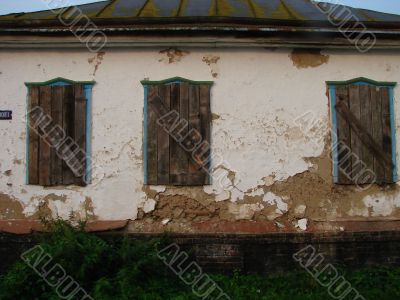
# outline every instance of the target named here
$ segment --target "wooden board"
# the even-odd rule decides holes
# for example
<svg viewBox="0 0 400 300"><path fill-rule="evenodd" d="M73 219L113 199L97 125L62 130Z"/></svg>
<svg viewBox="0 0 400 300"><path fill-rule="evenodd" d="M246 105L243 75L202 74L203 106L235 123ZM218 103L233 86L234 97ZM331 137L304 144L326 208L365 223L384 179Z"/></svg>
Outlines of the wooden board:
<svg viewBox="0 0 400 300"><path fill-rule="evenodd" d="M372 136L372 116L370 86L368 85L360 85L359 90L360 88L360 120L366 131ZM357 183L362 184L368 183L370 179L368 176L371 173L366 171L370 169L373 173L374 167L374 154L371 148L363 142L361 152L361 156L360 158L365 166L365 171L361 173Z"/></svg>
<svg viewBox="0 0 400 300"><path fill-rule="evenodd" d="M29 140L28 149L28 184L39 184L39 137L37 133L38 127L33 125L36 123L33 114L28 112L32 112L35 107L39 107L40 103L40 98L39 100L40 94L39 87L33 86L29 88L29 101L27 121L28 123L28 142Z"/></svg>
<svg viewBox="0 0 400 300"><path fill-rule="evenodd" d="M380 95L380 87L371 86L371 91L370 89L371 97L372 123L372 136L375 142L379 145L383 145L383 139L382 116L382 101ZM382 183L385 181L384 176L384 164L382 160L378 157L374 156L374 162L373 169L375 173L377 183Z"/></svg>
<svg viewBox="0 0 400 300"><path fill-rule="evenodd" d="M391 159L392 155L392 145L391 130L390 113L389 92L387 87L382 87L380 90L380 95L382 103L382 118L383 138L383 142L382 146L383 150ZM385 174L385 182L389 183L393 181L393 165L387 163L384 168Z"/></svg>
<svg viewBox="0 0 400 300"><path fill-rule="evenodd" d="M49 142L52 144L51 155L51 185L59 185L63 183L62 174L62 160L57 154L56 148L57 144L61 142L62 136L58 133L58 129L55 129L51 135L55 138ZM54 125L58 125L61 129L63 125L62 119L63 121L63 104L64 90L65 90L64 86L53 86L52 89L52 107L51 114L53 121Z"/></svg>
<svg viewBox="0 0 400 300"><path fill-rule="evenodd" d="M170 172L169 168L170 164L170 151L169 153L170 140L169 135L167 129L162 126L157 125L157 156L158 164L157 169L158 167L157 176L157 184L168 185L170 180L169 174ZM170 85L159 85L159 93L160 99L164 105L165 109L170 110L170 100L171 94L170 89Z"/></svg>
<svg viewBox="0 0 400 300"><path fill-rule="evenodd" d="M362 166L360 162L360 158L362 157L362 148L363 146L360 138L352 127L351 132L351 139L352 161L352 171L351 176L353 180L357 178L362 170ZM350 112L354 115L356 119L360 120L361 115L359 85L349 85L349 104Z"/></svg>
<svg viewBox="0 0 400 300"><path fill-rule="evenodd" d="M179 175L179 158L177 154L181 152L181 148L178 143L173 139L175 138L170 137L170 184L183 184L183 182L176 181L177 175ZM179 84L175 83L174 83L172 84L171 85L171 98L170 109L175 111L180 112L180 91Z"/></svg>
<svg viewBox="0 0 400 300"><path fill-rule="evenodd" d="M74 139L74 94L73 86L65 86L64 96L63 101L64 101L63 106L63 128L67 138L68 137ZM75 181L73 173L64 160L62 164L63 172L63 185L67 185L74 184Z"/></svg>
<svg viewBox="0 0 400 300"><path fill-rule="evenodd" d="M42 127L39 131L41 135L40 142L39 141L40 146L39 157L39 184L43 186L50 186L51 184L50 175L51 177L51 147L43 136L47 134L51 127L51 124ZM42 109L45 116L51 117L51 86L41 86L40 89L40 105Z"/></svg>
<svg viewBox="0 0 400 300"><path fill-rule="evenodd" d="M152 107L153 103L155 103L155 99L158 94L158 86L148 85L147 122L147 175L147 184L154 185L158 184L157 178L158 170L158 165L157 158L158 160L157 149L157 117L156 113Z"/></svg>
<svg viewBox="0 0 400 300"><path fill-rule="evenodd" d="M201 134L203 141L207 142L210 147L211 145L211 118L210 95L210 85L200 85L200 114ZM208 148L205 155L202 155L203 161L202 163L203 167L203 172L205 175L205 180L202 184L211 184L210 178L211 179L206 170L208 170L210 166L210 158L209 160L210 152L210 148Z"/></svg>
<svg viewBox="0 0 400 300"><path fill-rule="evenodd" d="M189 88L189 124L190 128L196 130L200 134L201 134L200 111L200 87L197 85L191 85ZM196 174L200 171L202 166L200 165L194 160L192 154L189 161L188 170L188 174L191 175Z"/></svg>
<svg viewBox="0 0 400 300"><path fill-rule="evenodd" d="M343 184L352 184L353 182L351 175L352 173L351 148L351 139L350 126L346 120L340 115L342 114L337 114L337 136L338 144L337 142L338 160L338 183ZM349 107L349 101L348 86L338 86L336 89L336 103L339 101L343 101Z"/></svg>
<svg viewBox="0 0 400 300"><path fill-rule="evenodd" d="M75 184L83 186L87 184L85 179L86 173L86 100L83 85L78 84L74 86L74 140L79 148L75 155L77 163L75 165L76 171L74 172Z"/></svg>

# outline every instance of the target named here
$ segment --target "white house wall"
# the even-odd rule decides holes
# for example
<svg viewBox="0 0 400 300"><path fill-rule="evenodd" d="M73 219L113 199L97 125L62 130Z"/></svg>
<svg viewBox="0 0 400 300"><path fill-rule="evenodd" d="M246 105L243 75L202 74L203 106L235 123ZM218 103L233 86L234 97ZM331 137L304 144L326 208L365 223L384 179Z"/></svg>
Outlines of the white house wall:
<svg viewBox="0 0 400 300"><path fill-rule="evenodd" d="M136 50L109 50L96 54L81 50L1 50L0 55L0 110L13 110L13 121L0 121L0 220L33 219L45 216L68 218L72 213L76 218L98 220L136 220L158 224L189 224L193 222L251 220L290 224L302 231L312 222L350 220L400 220L400 190L398 185L386 187L373 186L366 190L358 190L353 187L336 186L332 184L330 153L330 110L325 81L341 81L363 76L378 81L400 81L400 54L387 52L360 54L356 52L325 51L321 55L300 53L289 50L245 49L153 49ZM234 182L235 188L222 190L217 179L213 185L198 188L148 187L143 185L143 114L144 92L141 79L160 80L176 76L196 80L213 80L214 84L211 90L212 130L212 152L224 160L219 166L217 158L212 161L215 174L226 172L228 180ZM93 183L85 187L78 186L46 188L26 184L26 125L24 119L27 94L26 82L41 82L61 77L77 81L95 80L92 98L92 153L94 168ZM328 129L312 133L304 131L295 120L305 114L312 116ZM400 124L400 107L395 100L396 124ZM395 99L399 99L400 89L395 87Z"/></svg>

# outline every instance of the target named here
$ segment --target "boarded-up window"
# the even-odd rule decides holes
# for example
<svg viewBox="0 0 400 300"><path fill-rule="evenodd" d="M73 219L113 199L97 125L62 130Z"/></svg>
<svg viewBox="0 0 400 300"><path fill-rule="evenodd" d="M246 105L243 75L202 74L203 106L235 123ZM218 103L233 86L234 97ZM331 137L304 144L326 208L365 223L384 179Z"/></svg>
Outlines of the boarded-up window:
<svg viewBox="0 0 400 300"><path fill-rule="evenodd" d="M352 184L391 183L396 180L396 165L394 123L391 98L392 92L392 82L385 85L365 80L361 82L354 81L345 84L330 85L334 114L336 121L336 134L334 147L335 163L335 182L341 184Z"/></svg>
<svg viewBox="0 0 400 300"><path fill-rule="evenodd" d="M80 84L72 84L70 85L61 85L29 86L29 98L27 119L28 123L28 183L31 184L44 186L67 185L73 184L85 186L87 181L86 174L86 106L87 102L85 96L84 85Z"/></svg>
<svg viewBox="0 0 400 300"><path fill-rule="evenodd" d="M186 80L179 81L175 78L164 82L143 82L147 96L145 100L145 148L145 183L153 185L203 185L210 184L209 168L210 164L210 132L211 128L210 97L211 82L193 82Z"/></svg>

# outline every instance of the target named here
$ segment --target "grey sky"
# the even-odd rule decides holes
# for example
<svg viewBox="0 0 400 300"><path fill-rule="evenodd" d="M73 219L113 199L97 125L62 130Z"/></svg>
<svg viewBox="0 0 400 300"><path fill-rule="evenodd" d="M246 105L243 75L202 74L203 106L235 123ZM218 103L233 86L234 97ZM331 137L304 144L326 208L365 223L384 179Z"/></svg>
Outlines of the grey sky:
<svg viewBox="0 0 400 300"><path fill-rule="evenodd" d="M1 3L0 12L1 15L10 13L21 12L27 12L34 11L43 10L47 9L47 3L51 3L51 0L0 0ZM391 13L395 13L400 14L400 0L337 0L342 4L346 5L374 10ZM67 3L73 5L96 2L100 2L101 1L85 0L63 0Z"/></svg>

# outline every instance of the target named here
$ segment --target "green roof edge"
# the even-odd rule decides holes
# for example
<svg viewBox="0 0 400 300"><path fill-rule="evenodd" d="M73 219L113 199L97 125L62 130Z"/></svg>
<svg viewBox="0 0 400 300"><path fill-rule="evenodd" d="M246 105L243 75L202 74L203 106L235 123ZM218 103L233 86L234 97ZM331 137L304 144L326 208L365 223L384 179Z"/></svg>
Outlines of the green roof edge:
<svg viewBox="0 0 400 300"><path fill-rule="evenodd" d="M170 78L158 81L142 80L141 83L143 85L151 85L166 84L176 82L183 82L188 83L194 85L212 85L215 83L212 81L198 81L190 80L185 78L179 77L173 77L171 78Z"/></svg>
<svg viewBox="0 0 400 300"><path fill-rule="evenodd" d="M359 77L357 78L352 79L345 81L326 81L327 85L346 85L361 82L365 82L373 85L380 86L396 86L397 84L397 82L391 82L377 81L367 78L363 77Z"/></svg>
<svg viewBox="0 0 400 300"><path fill-rule="evenodd" d="M52 84L57 82L61 82L71 84L77 84L94 85L95 83L95 81L76 81L60 77L59 77L43 82L25 82L25 84L27 87L32 86L44 86Z"/></svg>

